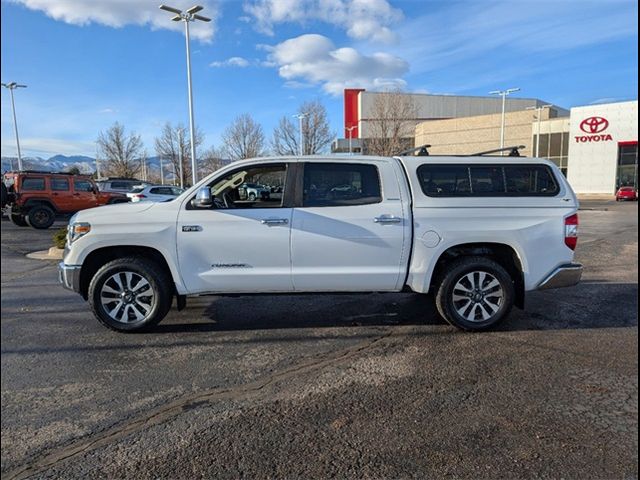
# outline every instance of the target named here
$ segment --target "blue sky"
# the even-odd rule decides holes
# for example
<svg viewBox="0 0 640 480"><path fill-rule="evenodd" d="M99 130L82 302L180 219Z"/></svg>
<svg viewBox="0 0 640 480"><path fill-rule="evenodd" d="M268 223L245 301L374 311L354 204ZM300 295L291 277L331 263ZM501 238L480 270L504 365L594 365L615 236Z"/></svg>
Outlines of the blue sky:
<svg viewBox="0 0 640 480"><path fill-rule="evenodd" d="M196 122L205 134L205 147L220 146L220 135L237 114L249 112L262 124L268 138L279 117L294 114L301 102L318 99L326 105L333 130L340 136L342 124L342 88L351 87L378 89L399 86L408 91L486 96L487 91L518 86L520 96L540 98L564 107L638 98L637 2L624 0L576 1L572 0L500 1L284 0L208 1L200 2L214 22L193 26L192 63ZM185 48L181 24L172 22L153 0L1 0L1 81L28 84L28 88L16 91L16 106L23 154L47 157L56 154L95 156L95 138L116 120L141 135L151 156L154 138L166 121L187 124ZM2 88L1 107L2 155L16 155L8 91ZM168 0L169 4L183 9L192 3Z"/></svg>

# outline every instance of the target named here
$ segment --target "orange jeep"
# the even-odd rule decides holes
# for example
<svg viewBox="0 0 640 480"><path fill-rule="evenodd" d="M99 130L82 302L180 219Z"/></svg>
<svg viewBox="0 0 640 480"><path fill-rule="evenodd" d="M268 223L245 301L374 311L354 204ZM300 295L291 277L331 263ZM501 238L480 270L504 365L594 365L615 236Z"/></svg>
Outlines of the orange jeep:
<svg viewBox="0 0 640 480"><path fill-rule="evenodd" d="M8 206L10 219L16 226L30 226L37 229L48 229L53 223L57 214L71 214L81 210L108 204L128 202L126 195L99 191L94 181L89 176L35 171L19 171L4 173L3 182L6 192L2 200L2 207Z"/></svg>

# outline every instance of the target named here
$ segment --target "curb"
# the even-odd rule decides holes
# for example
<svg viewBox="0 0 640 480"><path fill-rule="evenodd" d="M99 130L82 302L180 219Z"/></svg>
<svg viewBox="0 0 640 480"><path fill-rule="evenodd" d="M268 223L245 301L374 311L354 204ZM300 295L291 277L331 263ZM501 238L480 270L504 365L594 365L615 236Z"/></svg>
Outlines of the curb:
<svg viewBox="0 0 640 480"><path fill-rule="evenodd" d="M42 260L63 260L63 254L64 250L56 247L52 247L48 250L38 251L26 254L26 257L33 259Z"/></svg>

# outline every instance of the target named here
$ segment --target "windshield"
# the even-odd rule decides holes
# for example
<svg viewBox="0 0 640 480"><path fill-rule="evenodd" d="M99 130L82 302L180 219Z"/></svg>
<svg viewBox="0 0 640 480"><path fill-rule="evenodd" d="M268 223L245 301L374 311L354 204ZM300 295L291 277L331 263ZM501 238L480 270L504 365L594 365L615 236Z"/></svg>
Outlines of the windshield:
<svg viewBox="0 0 640 480"><path fill-rule="evenodd" d="M131 193L139 193L143 191L144 189L144 187L136 187L138 188L133 188L131 191Z"/></svg>

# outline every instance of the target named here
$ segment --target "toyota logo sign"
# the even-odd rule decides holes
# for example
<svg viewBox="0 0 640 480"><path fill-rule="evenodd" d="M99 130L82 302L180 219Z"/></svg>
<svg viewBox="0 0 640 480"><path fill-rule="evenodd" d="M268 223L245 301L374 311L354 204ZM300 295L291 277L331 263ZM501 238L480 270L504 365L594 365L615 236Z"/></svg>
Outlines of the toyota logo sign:
<svg viewBox="0 0 640 480"><path fill-rule="evenodd" d="M595 134L600 133L607 129L609 125L608 120L603 117L594 116L585 119L581 122L579 128L584 132L588 134Z"/></svg>

